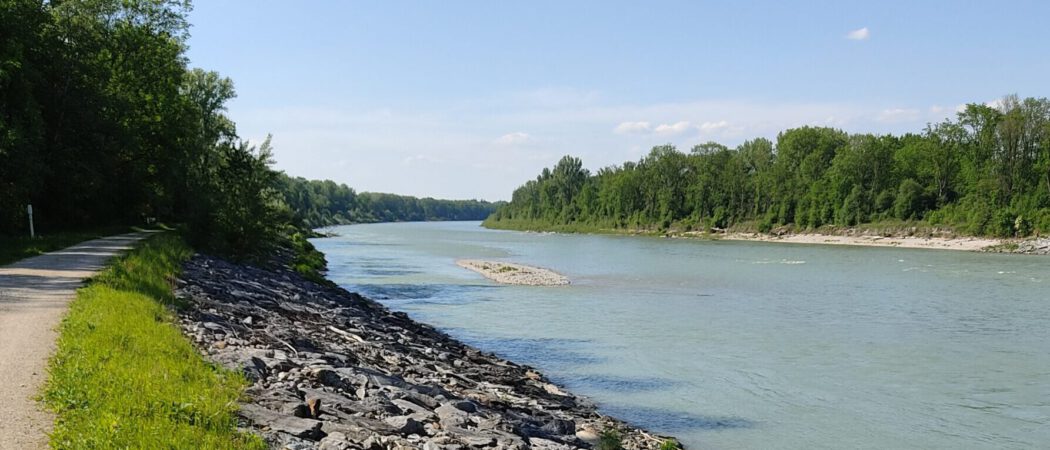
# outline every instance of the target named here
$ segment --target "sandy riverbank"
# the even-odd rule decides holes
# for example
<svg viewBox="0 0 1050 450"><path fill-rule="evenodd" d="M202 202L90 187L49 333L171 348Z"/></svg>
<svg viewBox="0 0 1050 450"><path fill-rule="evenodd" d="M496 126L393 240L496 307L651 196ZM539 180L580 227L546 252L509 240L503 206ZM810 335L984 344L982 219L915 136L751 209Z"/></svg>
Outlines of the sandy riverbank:
<svg viewBox="0 0 1050 450"><path fill-rule="evenodd" d="M564 285L569 284L569 278L548 269L512 263L468 259L456 261L459 266L479 273L487 278L499 283L521 285L543 286Z"/></svg>
<svg viewBox="0 0 1050 450"><path fill-rule="evenodd" d="M848 236L813 234L792 234L780 236L756 233L729 233L719 237L722 239L752 241L806 244L820 244L889 247L935 249L970 251L980 251L990 247L1003 244L1004 240L991 238L965 237L952 238L938 237L887 237L870 235Z"/></svg>

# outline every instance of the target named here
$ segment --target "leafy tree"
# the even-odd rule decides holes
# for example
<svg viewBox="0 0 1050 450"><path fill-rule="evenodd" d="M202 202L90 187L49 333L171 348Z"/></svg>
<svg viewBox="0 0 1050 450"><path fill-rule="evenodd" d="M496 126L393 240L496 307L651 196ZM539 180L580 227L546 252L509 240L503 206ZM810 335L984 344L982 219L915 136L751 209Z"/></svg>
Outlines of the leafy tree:
<svg viewBox="0 0 1050 450"><path fill-rule="evenodd" d="M658 146L639 161L603 168L584 180L573 178L573 190L566 190L563 173L586 174L578 160L568 157L514 191L511 202L502 206L486 221L486 225L538 229L565 226L665 230L673 228L691 230L695 227L723 228L751 220L760 229L770 231L776 222L810 229L830 225L846 227L884 218L917 219L955 226L974 234L1007 234L1050 233L1050 100L1008 96L997 107L975 104L967 105L956 119L928 125L922 132L899 136L845 133L831 128L803 127L780 132L775 143L764 139L748 140L733 150L714 142L698 144L686 155L669 146Z"/></svg>

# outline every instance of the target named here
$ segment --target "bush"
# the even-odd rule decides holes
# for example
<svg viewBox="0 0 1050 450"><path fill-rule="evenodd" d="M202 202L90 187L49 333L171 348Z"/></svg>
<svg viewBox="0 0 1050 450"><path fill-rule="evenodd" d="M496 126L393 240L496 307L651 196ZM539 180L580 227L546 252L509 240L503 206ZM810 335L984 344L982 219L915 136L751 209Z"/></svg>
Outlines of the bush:
<svg viewBox="0 0 1050 450"><path fill-rule="evenodd" d="M894 204L895 197L892 191L887 189L882 191L877 197L875 203L876 211L881 212L879 213L889 211L893 208Z"/></svg>
<svg viewBox="0 0 1050 450"><path fill-rule="evenodd" d="M841 226L854 226L864 221L861 202L862 198L861 186L856 185L845 199L842 206L837 212L836 223Z"/></svg>
<svg viewBox="0 0 1050 450"><path fill-rule="evenodd" d="M992 221L992 214L990 208L983 204L971 211L968 222L968 230L971 234L978 235L982 235L989 231L989 226Z"/></svg>
<svg viewBox="0 0 1050 450"><path fill-rule="evenodd" d="M317 250L307 239L302 233L296 230L287 230L288 236L288 242L294 254L295 258L291 265L293 269L305 278L320 284L331 284L323 275L327 268L327 262L323 253Z"/></svg>
<svg viewBox="0 0 1050 450"><path fill-rule="evenodd" d="M673 440L665 440L660 446L660 450L677 450L679 449L679 445Z"/></svg>
<svg viewBox="0 0 1050 450"><path fill-rule="evenodd" d="M774 217L771 213L765 216L758 222L757 227L758 231L762 233L768 233L772 230Z"/></svg>
<svg viewBox="0 0 1050 450"><path fill-rule="evenodd" d="M714 211L710 220L711 228L723 229L727 227L729 220L728 214L725 208L719 205Z"/></svg>
<svg viewBox="0 0 1050 450"><path fill-rule="evenodd" d="M896 217L902 220L908 220L920 217L922 212L923 196L923 189L921 185L912 179L907 179L902 182L899 188L897 197L894 202L894 210Z"/></svg>
<svg viewBox="0 0 1050 450"><path fill-rule="evenodd" d="M1028 218L1022 215L1018 215L1014 222L1014 231L1016 235L1022 237L1031 235L1033 231L1032 221Z"/></svg>
<svg viewBox="0 0 1050 450"><path fill-rule="evenodd" d="M1035 224L1034 227L1035 228L1034 232L1039 235L1042 236L1050 235L1050 209L1043 209L1038 212L1034 221Z"/></svg>
<svg viewBox="0 0 1050 450"><path fill-rule="evenodd" d="M994 214L991 226L990 232L996 236L1001 237L1011 237L1015 235L1014 222L1015 224L1015 216L1010 211L1004 210L999 210Z"/></svg>
<svg viewBox="0 0 1050 450"><path fill-rule="evenodd" d="M610 429L602 432L599 438L599 442L595 448L598 450L623 450L622 441L622 435L616 430Z"/></svg>

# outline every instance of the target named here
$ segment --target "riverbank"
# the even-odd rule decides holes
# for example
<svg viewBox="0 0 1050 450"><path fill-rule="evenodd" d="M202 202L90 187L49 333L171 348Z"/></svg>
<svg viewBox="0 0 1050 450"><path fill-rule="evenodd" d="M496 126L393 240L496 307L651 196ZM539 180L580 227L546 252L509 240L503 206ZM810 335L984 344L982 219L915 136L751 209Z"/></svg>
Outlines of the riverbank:
<svg viewBox="0 0 1050 450"><path fill-rule="evenodd" d="M836 235L814 234L796 234L776 235L756 233L738 233L710 235L719 239L730 240L806 244L846 245L853 246L884 247L913 248L968 251L983 251L989 248L1003 245L1004 240L992 238L962 237L949 238L945 237L887 236L869 235Z"/></svg>
<svg viewBox="0 0 1050 450"><path fill-rule="evenodd" d="M483 226L487 228L535 233L602 234L709 240L728 240L820 245L839 245L928 249L1037 255L1050 255L1050 237L1006 238L960 235L949 230L924 227L910 227L900 224L884 227L860 228L847 228L825 227L815 231L796 231L786 228L770 233L760 233L746 227L742 230L696 231L603 228L579 225L558 225L543 227L532 224L515 223L511 226L496 226L486 221Z"/></svg>
<svg viewBox="0 0 1050 450"><path fill-rule="evenodd" d="M520 264L495 261L475 260L456 260L457 265L480 274L493 281L505 284L539 286L547 286L566 285L570 283L567 277L548 269Z"/></svg>
<svg viewBox="0 0 1050 450"><path fill-rule="evenodd" d="M669 442L677 449L674 439L656 436L599 413L591 402L567 392L530 367L519 365L466 345L441 332L361 296L339 288L310 282L280 263L276 269L262 269L199 255L185 263L175 293L188 304L180 313L182 329L210 359L244 374L252 383L240 412L244 426L258 433L274 448L377 449L414 448L443 449L487 448L552 449L590 448L604 435L607 440L620 440L626 449L656 449Z"/></svg>

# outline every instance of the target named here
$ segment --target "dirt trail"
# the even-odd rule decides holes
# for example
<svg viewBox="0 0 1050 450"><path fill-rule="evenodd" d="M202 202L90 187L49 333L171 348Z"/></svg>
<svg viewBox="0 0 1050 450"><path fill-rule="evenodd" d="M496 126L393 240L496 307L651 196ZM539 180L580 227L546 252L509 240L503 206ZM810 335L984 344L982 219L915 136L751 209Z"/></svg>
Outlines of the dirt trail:
<svg viewBox="0 0 1050 450"><path fill-rule="evenodd" d="M0 449L33 449L46 448L54 417L35 400L46 378L46 362L53 350L57 335L56 328L76 290L84 281L104 267L108 259L129 248L149 233L134 233L89 241L58 251L23 260L0 268Z"/></svg>

